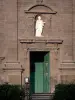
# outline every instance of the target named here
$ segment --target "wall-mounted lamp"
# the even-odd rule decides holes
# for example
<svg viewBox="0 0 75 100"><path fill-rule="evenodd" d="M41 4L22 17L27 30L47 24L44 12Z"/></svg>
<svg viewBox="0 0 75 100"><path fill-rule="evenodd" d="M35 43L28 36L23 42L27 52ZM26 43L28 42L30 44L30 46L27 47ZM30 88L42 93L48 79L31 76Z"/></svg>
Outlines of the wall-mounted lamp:
<svg viewBox="0 0 75 100"><path fill-rule="evenodd" d="M25 84L28 83L29 83L29 77L25 77L24 80Z"/></svg>

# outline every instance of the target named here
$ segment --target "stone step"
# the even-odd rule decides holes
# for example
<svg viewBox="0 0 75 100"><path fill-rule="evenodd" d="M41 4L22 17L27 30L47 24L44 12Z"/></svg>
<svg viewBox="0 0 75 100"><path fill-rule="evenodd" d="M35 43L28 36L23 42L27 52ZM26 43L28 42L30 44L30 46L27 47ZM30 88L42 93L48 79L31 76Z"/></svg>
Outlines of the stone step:
<svg viewBox="0 0 75 100"><path fill-rule="evenodd" d="M52 98L52 94L48 93L34 93L36 94L32 94L31 99L34 100L51 100Z"/></svg>

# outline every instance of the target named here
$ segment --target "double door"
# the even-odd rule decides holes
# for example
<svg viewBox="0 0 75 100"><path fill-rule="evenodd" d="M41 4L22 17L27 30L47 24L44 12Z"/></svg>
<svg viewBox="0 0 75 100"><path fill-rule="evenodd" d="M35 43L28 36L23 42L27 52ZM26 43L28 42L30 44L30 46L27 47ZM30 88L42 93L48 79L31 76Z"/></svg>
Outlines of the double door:
<svg viewBox="0 0 75 100"><path fill-rule="evenodd" d="M36 58L34 59L37 59L37 60L34 60L32 65L33 65L32 69L33 67L33 71L31 71L30 76L31 89L33 93L49 93L50 87L50 81L49 76L50 78L50 72L49 74L50 71L49 64L50 66L49 61L49 53L45 53L41 56L43 56L42 59L44 60L40 61L42 60L38 60L40 59L38 56L38 59Z"/></svg>

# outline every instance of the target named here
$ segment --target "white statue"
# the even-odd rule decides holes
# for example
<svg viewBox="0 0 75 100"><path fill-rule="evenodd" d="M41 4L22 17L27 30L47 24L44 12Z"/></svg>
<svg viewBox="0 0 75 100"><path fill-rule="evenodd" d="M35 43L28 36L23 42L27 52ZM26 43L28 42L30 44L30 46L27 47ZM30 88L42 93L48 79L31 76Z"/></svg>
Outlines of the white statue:
<svg viewBox="0 0 75 100"><path fill-rule="evenodd" d="M43 30L43 29L45 21L44 23L43 20L42 21L41 16L38 16L38 20L37 18L35 28L36 32L35 36L39 37L43 36L41 35Z"/></svg>

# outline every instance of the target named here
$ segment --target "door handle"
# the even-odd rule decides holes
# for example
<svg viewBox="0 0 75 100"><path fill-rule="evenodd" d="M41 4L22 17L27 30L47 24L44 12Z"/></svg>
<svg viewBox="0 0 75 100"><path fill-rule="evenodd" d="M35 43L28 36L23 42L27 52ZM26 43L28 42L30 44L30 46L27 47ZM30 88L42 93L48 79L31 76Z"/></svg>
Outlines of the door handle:
<svg viewBox="0 0 75 100"><path fill-rule="evenodd" d="M48 76L48 73L45 73L46 76Z"/></svg>

